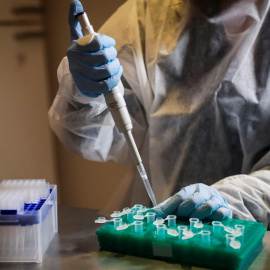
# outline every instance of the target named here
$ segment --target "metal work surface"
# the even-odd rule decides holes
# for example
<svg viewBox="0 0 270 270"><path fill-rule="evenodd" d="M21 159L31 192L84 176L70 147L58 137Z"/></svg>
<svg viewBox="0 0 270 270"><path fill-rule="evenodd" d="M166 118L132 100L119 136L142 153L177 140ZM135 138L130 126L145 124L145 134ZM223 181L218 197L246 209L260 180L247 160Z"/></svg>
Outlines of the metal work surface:
<svg viewBox="0 0 270 270"><path fill-rule="evenodd" d="M95 232L100 225L93 222L99 216L97 211L92 210L59 205L58 212L58 216L59 230L58 235L55 236L44 257L43 263L39 264L33 263L0 263L0 270L11 269L32 269L30 270L40 269L59 270L57 269L72 270L93 270L97 269L102 270L124 270L128 269L145 270L161 270L166 269L175 270L186 269L198 270L203 268L183 266L176 264L172 264L160 261L108 252L99 252L99 246ZM264 240L264 247L249 269L252 270L270 270L270 232L267 231Z"/></svg>

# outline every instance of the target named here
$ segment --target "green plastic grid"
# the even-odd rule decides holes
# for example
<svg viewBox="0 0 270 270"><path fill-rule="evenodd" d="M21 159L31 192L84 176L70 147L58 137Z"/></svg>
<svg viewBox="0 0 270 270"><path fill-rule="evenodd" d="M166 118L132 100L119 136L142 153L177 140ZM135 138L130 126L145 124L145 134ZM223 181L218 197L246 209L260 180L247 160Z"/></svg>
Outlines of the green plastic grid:
<svg viewBox="0 0 270 270"><path fill-rule="evenodd" d="M124 230L118 230L114 228L114 222L110 221L99 228L96 234L98 238L100 249L110 251L155 259L163 260L171 262L214 269L242 270L247 268L257 256L262 247L262 242L266 229L262 223L256 222L232 219L227 219L221 222L226 227L235 228L235 225L245 225L244 235L238 236L235 239L241 243L240 249L235 249L226 244L226 232L223 227L219 233L213 231L213 227L211 221L204 221L202 229L196 229L195 236L191 238L183 240L177 236L172 236L166 233L165 237L158 236L156 230L156 226L152 224L148 224L145 217L143 223L143 233L136 233L133 224ZM202 241L201 234L196 234L202 230L208 230L211 232L210 237L210 243L206 243ZM180 225L186 225L189 231L191 229L188 221L182 220L177 220L175 229ZM127 214L123 214L121 217L124 223L131 225L133 221L127 220ZM166 226L169 225L165 221Z"/></svg>

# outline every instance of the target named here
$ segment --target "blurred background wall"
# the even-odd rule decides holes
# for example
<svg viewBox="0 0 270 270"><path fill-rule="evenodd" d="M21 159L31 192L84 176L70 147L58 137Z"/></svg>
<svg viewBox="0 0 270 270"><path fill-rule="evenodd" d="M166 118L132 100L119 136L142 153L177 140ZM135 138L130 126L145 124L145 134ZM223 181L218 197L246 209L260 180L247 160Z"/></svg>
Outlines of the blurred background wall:
<svg viewBox="0 0 270 270"><path fill-rule="evenodd" d="M66 150L51 131L48 124L47 113L57 91L58 85L56 74L57 68L69 45L69 28L67 22L68 9L70 0L0 0L1 5L0 16L0 32L1 36L0 51L0 98L1 102L0 111L1 130L0 137L0 181L4 179L44 178L51 183L56 183L58 187L59 202L63 204L100 209L105 205L107 200L117 187L120 180L126 172L126 167L112 162L102 163L88 161ZM125 0L82 0L82 4L87 12L94 29L98 29Z"/></svg>
<svg viewBox="0 0 270 270"><path fill-rule="evenodd" d="M47 57L45 54L45 42L46 40L44 28L42 6L39 0L10 0L8 1L0 0L0 33L1 37L0 48L0 120L1 124L0 141L0 180L6 179L27 178L45 178L54 183L57 181L56 174L56 161L54 153L53 141L52 136L47 123L47 112L50 100L49 84L47 68Z"/></svg>

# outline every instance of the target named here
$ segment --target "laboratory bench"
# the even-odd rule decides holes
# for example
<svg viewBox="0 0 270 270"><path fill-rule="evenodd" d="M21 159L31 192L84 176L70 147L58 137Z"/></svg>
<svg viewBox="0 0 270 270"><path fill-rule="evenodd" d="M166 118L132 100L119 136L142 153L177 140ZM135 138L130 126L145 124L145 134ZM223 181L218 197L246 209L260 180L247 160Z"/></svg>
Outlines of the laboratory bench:
<svg viewBox="0 0 270 270"><path fill-rule="evenodd" d="M60 269L67 270L83 270L87 269L92 270L134 270L162 270L164 269L177 270L181 269L198 270L203 268L184 266L168 263L161 261L138 257L102 251L99 251L99 245L95 233L101 224L95 224L94 220L99 216L98 211L94 210L60 205L58 207L58 234L55 236L43 258L43 262L39 264L35 263L0 263L0 270L13 269L19 270L22 269L32 269L30 270L41 269L56 270ZM270 270L270 231L267 231L263 241L263 249L248 269L257 270Z"/></svg>

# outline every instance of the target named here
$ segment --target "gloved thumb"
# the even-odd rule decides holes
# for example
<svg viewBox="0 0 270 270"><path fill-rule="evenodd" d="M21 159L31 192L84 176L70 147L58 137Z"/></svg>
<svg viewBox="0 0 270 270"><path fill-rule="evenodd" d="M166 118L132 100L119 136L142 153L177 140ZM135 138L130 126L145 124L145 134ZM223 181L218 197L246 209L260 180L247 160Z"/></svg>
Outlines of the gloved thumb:
<svg viewBox="0 0 270 270"><path fill-rule="evenodd" d="M68 21L70 28L70 32L71 42L75 41L83 36L81 29L81 26L76 16L84 11L81 2L78 0L71 0L69 8Z"/></svg>

